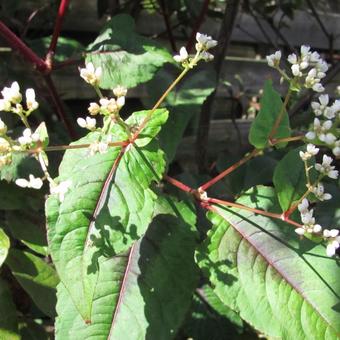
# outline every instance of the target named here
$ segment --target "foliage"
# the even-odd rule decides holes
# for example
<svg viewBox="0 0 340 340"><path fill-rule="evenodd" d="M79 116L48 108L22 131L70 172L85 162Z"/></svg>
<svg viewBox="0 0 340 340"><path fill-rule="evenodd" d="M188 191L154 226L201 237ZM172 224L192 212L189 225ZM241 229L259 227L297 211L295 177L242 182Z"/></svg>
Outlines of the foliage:
<svg viewBox="0 0 340 340"><path fill-rule="evenodd" d="M322 81L328 69L327 63L307 46L302 46L299 53L287 56L288 67L281 62L283 54L279 51L267 57L268 65L278 72L287 89L284 100L272 80L265 80L258 111L250 126L247 148L233 154L216 151L210 173L188 173L194 166L177 159L189 133L195 134L199 117L215 95L220 78L216 64L211 63L217 42L207 35L196 32L193 53L182 47L174 57L165 45L139 33L133 17L127 14L133 3L117 4L121 11L109 19L91 44L69 37L59 37L65 2L62 0L53 36L33 36L25 40L32 50L24 48L18 37L8 36L9 41L32 63L46 84L59 113L63 131L43 109L52 106L31 88L13 81L1 91L0 110L0 339L178 339L255 339L262 336L271 339L338 339L340 332L339 237L338 174L334 164L339 156L339 124L340 104L323 94L310 104L315 119L306 132L307 123L293 125L288 113L291 103L305 90L324 92ZM77 118L78 127L69 121L54 87L53 72L82 56L86 66L79 68L80 76L99 98L89 103L87 116ZM189 22L201 16L199 9L203 1L150 1L141 1L140 6L151 14L173 15ZM269 16L282 10L285 16L293 17L292 9L287 2L254 1L247 4L260 15ZM116 14L110 1L97 2L98 15ZM142 90L148 95L142 98L142 107L137 109L127 92ZM18 9L17 2L5 2L4 8L14 15ZM216 17L222 2L212 2L210 15ZM81 138L73 138L73 133L85 130ZM73 142L64 141L65 130ZM294 8L298 8L301 1L294 1ZM4 32L0 22L0 35Z"/></svg>

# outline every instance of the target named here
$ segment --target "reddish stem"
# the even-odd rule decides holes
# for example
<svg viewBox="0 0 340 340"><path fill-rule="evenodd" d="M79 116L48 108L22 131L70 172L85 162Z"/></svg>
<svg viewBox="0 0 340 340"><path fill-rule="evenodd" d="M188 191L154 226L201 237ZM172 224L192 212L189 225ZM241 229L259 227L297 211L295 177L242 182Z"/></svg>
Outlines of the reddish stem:
<svg viewBox="0 0 340 340"><path fill-rule="evenodd" d="M210 187L227 175L232 172L245 163L249 160L257 155L262 151L255 148L252 152L245 157L240 160L212 179L204 184L199 188L204 191L205 191Z"/></svg>
<svg viewBox="0 0 340 340"><path fill-rule="evenodd" d="M173 52L177 52L177 49L174 37L172 31L169 18L169 14L167 10L166 4L165 4L164 0L159 0L160 6L161 6L161 10L164 20L165 23L168 36Z"/></svg>
<svg viewBox="0 0 340 340"><path fill-rule="evenodd" d="M62 23L64 17L69 4L69 0L61 0L56 20L52 37L50 45L46 55L46 63L52 65L52 60L55 53L57 44L61 29Z"/></svg>
<svg viewBox="0 0 340 340"><path fill-rule="evenodd" d="M217 199L213 198L209 198L207 201L210 203L220 204L221 205L238 208L244 210L250 211L260 215L266 216L272 218L281 220L287 222L287 223L295 226L296 227L302 227L302 225L288 218L282 214L272 213L262 210L246 206L236 203Z"/></svg>
<svg viewBox="0 0 340 340"><path fill-rule="evenodd" d="M0 34L7 42L13 49L17 50L22 54L25 59L34 65L37 70L44 74L48 74L50 71L50 69L43 59L38 56L16 35L0 20Z"/></svg>
<svg viewBox="0 0 340 340"><path fill-rule="evenodd" d="M203 22L207 12L209 6L210 0L205 0L202 6L201 10L197 19L195 23L190 37L187 43L186 48L189 53L192 49L194 45L196 37L196 35L200 28Z"/></svg>
<svg viewBox="0 0 340 340"><path fill-rule="evenodd" d="M76 65L81 63L83 62L79 59L68 59L61 62L53 64L53 70L57 70L68 66Z"/></svg>
<svg viewBox="0 0 340 340"><path fill-rule="evenodd" d="M175 186L181 190L185 192L192 193L194 190L183 183L169 176L165 175L164 178L167 181L171 184Z"/></svg>
<svg viewBox="0 0 340 340"><path fill-rule="evenodd" d="M64 111L63 105L57 92L53 81L49 74L44 77L46 82L47 88L52 100L57 112L59 118L62 122L67 130L69 135L72 139L76 139L77 136L73 127L68 120Z"/></svg>

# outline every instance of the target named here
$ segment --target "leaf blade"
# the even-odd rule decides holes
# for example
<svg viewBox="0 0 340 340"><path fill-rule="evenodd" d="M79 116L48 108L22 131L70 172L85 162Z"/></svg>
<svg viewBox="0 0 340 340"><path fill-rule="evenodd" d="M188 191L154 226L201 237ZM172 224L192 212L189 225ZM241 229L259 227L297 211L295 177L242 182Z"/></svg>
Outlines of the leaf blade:
<svg viewBox="0 0 340 340"><path fill-rule="evenodd" d="M338 306L340 302L340 289L336 279L339 269L333 260L324 256L325 249L320 245L316 245L307 239L299 242L293 229L281 222L247 212L216 206L216 214L209 214L215 226L199 257L200 265L215 285L215 293L230 307L239 312L242 318L267 335L287 339L323 338L330 339L336 339L340 329L340 323ZM255 205L260 208L277 212L278 206L273 190L269 188L255 188L242 199L241 203L250 205L256 191L258 199ZM216 264L214 272L208 268L207 263L208 259Z"/></svg>
<svg viewBox="0 0 340 340"><path fill-rule="evenodd" d="M281 138L290 137L289 117L285 109L283 117L276 131L275 135L271 136L271 132L277 118L281 112L283 103L279 94L273 87L271 81L267 80L264 86L264 92L260 102L261 107L260 111L253 122L250 129L249 136L249 142L255 147L259 149L263 149L268 146L268 137ZM278 147L282 147L286 145L286 143L281 143L276 146Z"/></svg>
<svg viewBox="0 0 340 340"><path fill-rule="evenodd" d="M171 339L180 325L190 305L192 293L197 284L197 272L193 259L196 234L191 226L195 223L195 216L192 212L192 207L185 204L176 202L169 198L160 198L155 211L156 216L144 237L135 243L127 253L110 258L103 262L95 295L92 324L85 326L66 291L63 287L59 287L59 296L57 308L59 314L56 325L56 339L63 339L66 335L76 339L82 339L94 336L99 340L123 338L136 339L146 338L165 339ZM184 248L183 253L179 253L174 246ZM135 327L126 327L133 323ZM176 275L173 274L176 269Z"/></svg>
<svg viewBox="0 0 340 340"><path fill-rule="evenodd" d="M144 233L152 219L154 207L157 197L150 187L151 183L159 181L165 168L164 154L159 148L156 140L151 140L159 132L161 125L167 120L167 111L162 109L155 111L140 139L135 144L124 148L114 147L109 149L107 153L88 157L86 149L70 150L66 152L59 171L59 180L72 180L72 187L62 203L58 204L53 196L49 199L46 206L49 225L49 241L51 254L59 274L84 320L90 321L94 291L97 281L100 263L105 257L124 252ZM149 111L135 112L128 120L129 123L142 121L147 115ZM76 143L92 143L98 139L98 133L91 133L87 136ZM121 133L113 130L114 138L121 138Z"/></svg>

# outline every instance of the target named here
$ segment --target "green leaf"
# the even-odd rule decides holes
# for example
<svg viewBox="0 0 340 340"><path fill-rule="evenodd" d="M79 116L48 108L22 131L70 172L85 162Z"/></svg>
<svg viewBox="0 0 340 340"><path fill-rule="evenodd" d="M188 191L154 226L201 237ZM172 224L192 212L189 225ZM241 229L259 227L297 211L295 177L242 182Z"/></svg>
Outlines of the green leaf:
<svg viewBox="0 0 340 340"><path fill-rule="evenodd" d="M6 263L11 269L12 273L24 289L30 296L34 302L39 308L42 311L47 315L51 317L55 316L56 294L56 287L59 281L59 279L54 269L42 259L28 252L12 249L11 249L7 258Z"/></svg>
<svg viewBox="0 0 340 340"><path fill-rule="evenodd" d="M45 256L48 254L47 245L45 222L42 218L39 218L36 213L24 210L26 211L20 211L19 215L17 211L8 211L6 214L7 229L10 234L14 237L22 242L28 247L39 254Z"/></svg>
<svg viewBox="0 0 340 340"><path fill-rule="evenodd" d="M273 87L271 81L267 80L264 86L264 92L262 97L260 101L260 110L254 121L251 126L249 136L249 141L252 145L258 149L262 149L268 146L268 139L270 135L275 122L281 111L283 103L279 94ZM289 117L285 109L283 117L275 135L271 136L274 138L281 138L290 137ZM282 147L286 145L286 143L281 143L275 146Z"/></svg>
<svg viewBox="0 0 340 340"><path fill-rule="evenodd" d="M42 122L35 131L35 133L37 133L39 137L39 141L41 142L43 147L44 147L48 146L49 142L49 137L45 122Z"/></svg>
<svg viewBox="0 0 340 340"><path fill-rule="evenodd" d="M136 142L137 146L142 147L146 145L157 135L158 135L161 130L162 125L167 121L169 113L166 109L158 109L153 112L150 119L145 127L141 132ZM133 126L138 127L142 123L144 119L150 111L145 109L144 111L140 111L136 112L127 119L126 122L129 126Z"/></svg>
<svg viewBox="0 0 340 340"><path fill-rule="evenodd" d="M43 175L38 162L34 158L27 155L23 153L13 153L12 160L11 164L6 165L1 168L0 173L0 179L9 182L14 181L18 178L28 178L28 175L31 174L35 175L37 177Z"/></svg>
<svg viewBox="0 0 340 340"><path fill-rule="evenodd" d="M61 62L71 58L73 58L83 52L84 46L76 40L69 38L59 36L58 41L56 52L53 57L56 62ZM29 45L39 56L45 56L47 50L50 45L51 40L51 36L45 37L29 41Z"/></svg>
<svg viewBox="0 0 340 340"><path fill-rule="evenodd" d="M222 316L226 317L233 324L238 327L243 327L243 322L242 320L237 313L236 313L222 302L220 298L216 295L211 287L207 285L205 285L202 289L202 294L204 294L204 297L211 307Z"/></svg>
<svg viewBox="0 0 340 340"><path fill-rule="evenodd" d="M242 166L238 168L227 176L224 180L228 187L234 195L238 195L243 192L254 186L263 184L264 185L270 183L273 176L274 170L277 164L277 160L273 156L271 153L266 154L257 157L247 162ZM217 171L222 172L240 159L235 157L234 157L228 153L229 154L220 154L218 158L217 165Z"/></svg>
<svg viewBox="0 0 340 340"><path fill-rule="evenodd" d="M297 202L303 195L307 189L306 185L307 181L305 173L304 163L301 159L299 155L300 151L305 149L305 147L301 147L296 149L289 151L277 165L274 172L273 181L278 198L283 211L287 211L291 205ZM311 171L311 179L314 179L315 176L312 174L316 172Z"/></svg>
<svg viewBox="0 0 340 340"><path fill-rule="evenodd" d="M6 258L8 254L8 251L10 247L10 241L4 230L1 227L0 230L0 269Z"/></svg>
<svg viewBox="0 0 340 340"><path fill-rule="evenodd" d="M150 141L157 133L161 125L165 122L167 115L164 110L157 110L154 114L140 140L126 149L124 153L120 153L121 147L111 147L107 153L89 156L87 149L68 150L65 154L59 170L59 181L68 180L72 182L71 188L60 205L54 195L49 197L46 207L46 213L48 220L48 236L51 254L61 280L68 290L79 312L85 320L91 320L92 301L100 264L109 257L127 250L133 242L140 238L145 232L152 219L157 196L150 188L152 182L158 182L162 176L165 168L164 154L160 149L156 140ZM99 139L99 133L94 132L74 144L90 143ZM148 111L136 112L129 120L138 121L147 115Z"/></svg>
<svg viewBox="0 0 340 340"><path fill-rule="evenodd" d="M7 340L19 340L20 338L18 331L18 325L16 308L12 299L10 290L7 284L0 278L0 302L1 300L0 307L0 339Z"/></svg>
<svg viewBox="0 0 340 340"><path fill-rule="evenodd" d="M170 112L169 118L159 135L161 147L165 151L169 163L173 160L178 146L190 121L194 118L198 119L201 109L202 104L215 88L216 84L216 79L213 67L197 73L189 74L178 87L168 95L164 102L164 104ZM172 83L176 76L166 70L161 70L147 85L150 99L147 99L147 104L152 105L161 96L163 91Z"/></svg>
<svg viewBox="0 0 340 340"><path fill-rule="evenodd" d="M300 240L292 227L280 220L272 219L243 210L214 206L215 212L207 214L214 226L197 255L198 263L213 285L215 294L220 298L222 302L237 312L245 320L268 337L287 339L337 339L340 332L340 286L338 282L340 270L336 260L325 256L325 247L321 244L316 244L307 239ZM238 202L245 205L277 213L280 209L272 188L258 187L248 191Z"/></svg>
<svg viewBox="0 0 340 340"><path fill-rule="evenodd" d="M141 240L137 241L127 253L108 258L101 265L94 297L91 323L86 325L79 314L65 288L61 283L58 288L58 296L56 330L56 339L69 339L80 340L92 338L98 340L105 339L173 339L185 316L190 306L192 294L198 280L197 271L194 261L194 254L196 234L194 230L195 218L193 207L186 204L176 202L170 198L160 198L155 207L155 217L145 235Z"/></svg>
<svg viewBox="0 0 340 340"><path fill-rule="evenodd" d="M88 48L88 52L86 56L86 62L92 62L97 67L101 66L103 72L100 83L100 87L106 89L111 89L118 85L121 85L130 88L147 81L150 80L162 65L167 62L173 62L172 57L167 50L158 46L153 41L138 34L134 31L135 24L133 18L125 14L120 14L112 18L105 26L98 37Z"/></svg>

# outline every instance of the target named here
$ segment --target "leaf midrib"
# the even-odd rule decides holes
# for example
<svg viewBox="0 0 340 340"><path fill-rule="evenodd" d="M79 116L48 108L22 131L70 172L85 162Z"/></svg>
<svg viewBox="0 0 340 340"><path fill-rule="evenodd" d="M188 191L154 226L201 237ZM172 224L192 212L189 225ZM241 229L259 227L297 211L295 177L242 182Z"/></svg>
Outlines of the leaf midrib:
<svg viewBox="0 0 340 340"><path fill-rule="evenodd" d="M334 330L335 334L338 334L336 330L328 320L316 307L303 293L297 286L278 269L275 265L276 262L271 263L261 251L255 244L251 242L250 237L255 234L253 233L249 235L248 235L239 230L237 227L238 222L236 223L232 221L230 221L224 216L214 209L215 214L216 213L223 219L233 227L235 231L241 235L243 239L247 241L256 251L259 255L260 254L267 264L273 267L276 271L303 299L305 301L309 304L312 308L320 317L325 323L326 325ZM250 216L255 216L255 214L254 214Z"/></svg>

